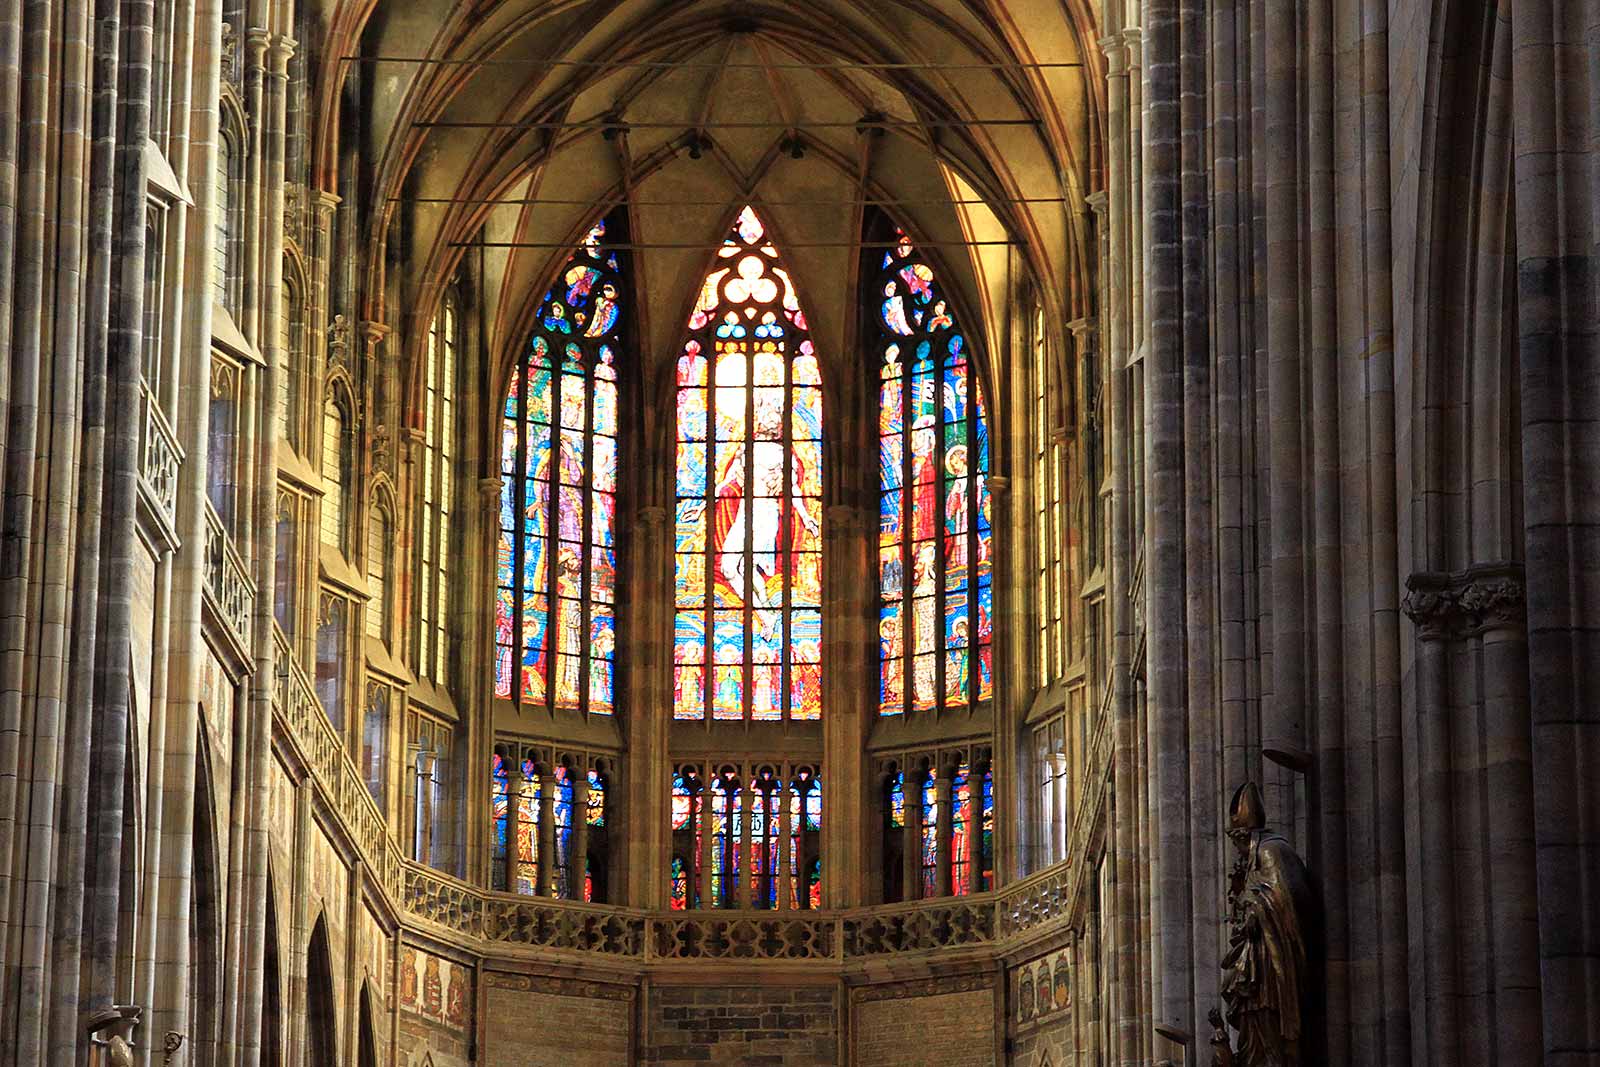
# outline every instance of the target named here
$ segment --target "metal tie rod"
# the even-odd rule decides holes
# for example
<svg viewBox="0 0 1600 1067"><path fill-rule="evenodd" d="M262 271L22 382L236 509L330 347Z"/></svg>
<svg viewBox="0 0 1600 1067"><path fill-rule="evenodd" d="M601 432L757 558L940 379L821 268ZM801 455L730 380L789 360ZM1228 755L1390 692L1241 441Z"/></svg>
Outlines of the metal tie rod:
<svg viewBox="0 0 1600 1067"><path fill-rule="evenodd" d="M432 66L512 66L520 68L561 67L608 70L649 69L735 69L823 71L839 70L886 71L911 70L1032 70L1079 69L1085 65L1080 61L930 62L896 62L852 61L764 63L758 62L687 62L664 60L501 59L379 55L375 56L346 56L339 57L345 63L379 64L386 63Z"/></svg>
<svg viewBox="0 0 1600 1067"><path fill-rule="evenodd" d="M603 251L692 250L712 251L731 247L745 248L721 243L695 242L648 242L644 243L603 243L598 247ZM449 247L468 248L510 248L575 250L580 243L566 242L482 241L469 240L451 242ZM783 242L773 246L781 250L829 248L890 249L899 247L899 241L834 241L830 242ZM989 240L913 242L915 248L963 248L989 246L1020 246L1023 242L1000 239Z"/></svg>
<svg viewBox="0 0 1600 1067"><path fill-rule="evenodd" d="M414 128L468 128L546 130L608 130L665 129L689 132L732 129L774 129L797 130L830 129L885 129L956 128L994 126L1038 126L1038 120L1023 118L1003 119L899 120L865 119L846 121L801 122L767 121L730 121L699 123L688 121L669 122L590 119L569 121L421 120L411 123Z"/></svg>

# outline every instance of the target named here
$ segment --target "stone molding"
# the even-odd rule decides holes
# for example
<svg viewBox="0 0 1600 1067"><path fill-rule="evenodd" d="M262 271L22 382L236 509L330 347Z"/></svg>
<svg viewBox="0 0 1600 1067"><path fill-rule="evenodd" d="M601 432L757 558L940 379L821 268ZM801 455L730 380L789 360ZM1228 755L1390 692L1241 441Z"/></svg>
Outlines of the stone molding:
<svg viewBox="0 0 1600 1067"><path fill-rule="evenodd" d="M993 974L970 975L944 976L891 983L854 987L851 992L852 1004L889 1000L911 999L967 992L991 992L997 987Z"/></svg>
<svg viewBox="0 0 1600 1067"><path fill-rule="evenodd" d="M605 1000L631 1003L636 999L637 987L569 978L557 978L489 970L483 973L483 984L487 987L588 1000Z"/></svg>
<svg viewBox="0 0 1600 1067"><path fill-rule="evenodd" d="M1425 641L1476 635L1491 631L1525 627L1525 593L1522 564L1513 563L1478 564L1456 572L1416 572L1406 579L1407 592L1401 608L1417 627L1419 637Z"/></svg>

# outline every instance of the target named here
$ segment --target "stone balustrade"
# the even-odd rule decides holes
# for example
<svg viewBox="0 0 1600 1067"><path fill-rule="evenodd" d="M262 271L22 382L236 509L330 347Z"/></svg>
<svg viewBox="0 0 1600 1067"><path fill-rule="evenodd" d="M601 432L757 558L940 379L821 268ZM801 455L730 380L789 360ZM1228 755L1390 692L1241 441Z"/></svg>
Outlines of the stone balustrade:
<svg viewBox="0 0 1600 1067"><path fill-rule="evenodd" d="M312 685L279 633L276 698L277 715L381 885L408 924L452 935L452 940L486 954L554 951L652 964L702 960L806 962L838 966L884 957L988 946L996 949L1046 933L1067 918L1076 865L1064 862L996 892L846 910L763 911L743 910L651 911L486 890L402 857L400 847L318 701Z"/></svg>
<svg viewBox="0 0 1600 1067"><path fill-rule="evenodd" d="M247 657L250 644L251 618L256 590L245 565L215 509L208 502L205 509L206 525L206 540L204 560L204 590L209 603L238 645L238 651Z"/></svg>
<svg viewBox="0 0 1600 1067"><path fill-rule="evenodd" d="M140 487L148 503L166 530L175 530L178 481L184 454L174 430L147 385L142 385L140 398L141 414L141 439L139 449L139 477Z"/></svg>

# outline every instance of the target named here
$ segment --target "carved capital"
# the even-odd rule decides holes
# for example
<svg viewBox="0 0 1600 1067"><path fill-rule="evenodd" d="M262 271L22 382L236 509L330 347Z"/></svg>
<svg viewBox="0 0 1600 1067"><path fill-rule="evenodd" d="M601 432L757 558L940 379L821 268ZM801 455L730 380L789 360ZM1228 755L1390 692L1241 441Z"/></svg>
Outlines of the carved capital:
<svg viewBox="0 0 1600 1067"><path fill-rule="evenodd" d="M1407 579L1407 594L1402 603L1402 609L1418 628L1419 636L1426 640L1465 636L1525 625L1525 596L1522 567L1513 563L1492 563L1473 566L1457 572L1417 572Z"/></svg>
<svg viewBox="0 0 1600 1067"><path fill-rule="evenodd" d="M637 521L645 528L652 531L659 531L665 524L668 509L663 506L651 505L640 508L637 513Z"/></svg>
<svg viewBox="0 0 1600 1067"><path fill-rule="evenodd" d="M987 483L992 495L998 499L1009 495L1012 487L1011 479L1007 476L1001 475L993 475L988 478Z"/></svg>

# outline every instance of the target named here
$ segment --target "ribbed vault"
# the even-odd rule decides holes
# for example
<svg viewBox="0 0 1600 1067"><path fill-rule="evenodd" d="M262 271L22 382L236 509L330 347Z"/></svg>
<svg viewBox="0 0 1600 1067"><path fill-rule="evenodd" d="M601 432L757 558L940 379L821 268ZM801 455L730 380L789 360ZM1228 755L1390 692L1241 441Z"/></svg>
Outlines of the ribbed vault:
<svg viewBox="0 0 1600 1067"><path fill-rule="evenodd" d="M850 297L863 199L882 201L942 266L950 290L989 330L992 347L1005 289L1025 269L1039 283L1053 315L1078 315L1087 174L1093 165L1088 100L1078 32L1060 6L1010 3L1004 12L955 0L821 0L801 5L732 4L692 0L549 3L515 0L470 4L442 0L380 5L363 0L330 12L322 115L337 116L341 94L359 103L373 173L363 177L371 235L387 252L371 261L398 276L369 278L367 292L402 302L404 312L374 305L371 317L384 322L430 313L441 281L465 254L482 255L490 350L503 357L521 343L531 313L565 250L605 207L627 200L642 304L639 338L646 353L672 352L709 252L743 202L760 204L807 297L814 335L824 352L845 352L851 341ZM317 151L324 187L338 187L338 122L323 121Z"/></svg>

